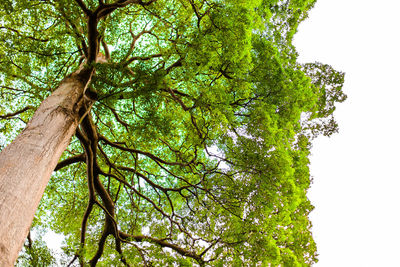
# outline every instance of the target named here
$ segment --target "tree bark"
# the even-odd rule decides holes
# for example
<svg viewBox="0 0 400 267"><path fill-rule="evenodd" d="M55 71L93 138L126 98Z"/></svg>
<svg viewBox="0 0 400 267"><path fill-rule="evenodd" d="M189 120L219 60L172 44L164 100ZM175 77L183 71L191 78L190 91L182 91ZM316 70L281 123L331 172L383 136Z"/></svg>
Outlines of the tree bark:
<svg viewBox="0 0 400 267"><path fill-rule="evenodd" d="M0 153L0 267L13 266L22 247L31 225L34 215L44 191L53 171L76 129L83 114L90 109L92 101L85 96L85 92L94 70L81 68L64 79L59 86L48 98L43 101L22 133Z"/></svg>

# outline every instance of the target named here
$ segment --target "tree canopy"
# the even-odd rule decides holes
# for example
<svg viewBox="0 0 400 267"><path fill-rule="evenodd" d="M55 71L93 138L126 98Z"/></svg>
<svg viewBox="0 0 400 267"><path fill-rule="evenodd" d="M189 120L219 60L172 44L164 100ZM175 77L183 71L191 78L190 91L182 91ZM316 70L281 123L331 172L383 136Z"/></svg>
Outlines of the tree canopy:
<svg viewBox="0 0 400 267"><path fill-rule="evenodd" d="M140 266L306 266L318 261L308 216L313 208L306 195L311 182L308 159L312 139L320 134L329 135L338 130L333 117L335 103L345 101L342 90L343 74L322 63L299 64L292 40L299 23L305 19L315 0L58 0L2 0L0 4L0 145L3 149L23 129L35 110L63 79L82 65L95 70L87 94L96 101L82 118L81 124L55 170L45 192L32 227L38 229L50 229L65 236L62 259L65 265ZM43 259L42 264L51 264L51 257L40 240L29 239L19 263Z"/></svg>

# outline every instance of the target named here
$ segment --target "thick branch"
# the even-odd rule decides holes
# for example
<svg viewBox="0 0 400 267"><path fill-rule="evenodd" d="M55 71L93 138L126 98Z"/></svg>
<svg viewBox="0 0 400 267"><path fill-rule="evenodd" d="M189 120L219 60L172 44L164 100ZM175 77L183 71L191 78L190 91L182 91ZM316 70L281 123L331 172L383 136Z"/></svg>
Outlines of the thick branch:
<svg viewBox="0 0 400 267"><path fill-rule="evenodd" d="M81 255L85 245L85 239L88 219L91 212L93 208L95 201L94 178L94 172L93 163L95 159L94 156L93 151L91 147L91 141L88 137L83 135L79 129L76 130L76 135L85 149L85 156L87 168L87 177L89 196L88 205L82 220L81 227L81 231L80 250L78 253L80 260L80 264L83 265L83 259Z"/></svg>
<svg viewBox="0 0 400 267"><path fill-rule="evenodd" d="M76 155L66 159L59 162L54 170L55 171L57 171L69 165L80 162L85 162L85 154L81 153L83 154Z"/></svg>
<svg viewBox="0 0 400 267"><path fill-rule="evenodd" d="M95 62L99 51L99 34L97 29L98 21L98 20L95 15L93 15L88 18L88 46L89 44L88 53L88 58L87 60L88 64Z"/></svg>
<svg viewBox="0 0 400 267"><path fill-rule="evenodd" d="M98 13L98 17L99 19L104 17L108 15L118 8L124 7L129 5L130 4L138 4L142 6L147 6L157 1L158 0L152 0L145 2L144 2L141 0L119 0L111 4L108 4L100 5L101 9L99 9Z"/></svg>
<svg viewBox="0 0 400 267"><path fill-rule="evenodd" d="M82 0L75 0L82 10L87 16L91 16L92 14L92 13L86 6Z"/></svg>
<svg viewBox="0 0 400 267"><path fill-rule="evenodd" d="M98 248L95 255L93 257L90 261L90 266L96 266L98 261L101 257L104 251L105 243L106 239L110 233L109 233L107 229L104 229L100 239L98 243Z"/></svg>

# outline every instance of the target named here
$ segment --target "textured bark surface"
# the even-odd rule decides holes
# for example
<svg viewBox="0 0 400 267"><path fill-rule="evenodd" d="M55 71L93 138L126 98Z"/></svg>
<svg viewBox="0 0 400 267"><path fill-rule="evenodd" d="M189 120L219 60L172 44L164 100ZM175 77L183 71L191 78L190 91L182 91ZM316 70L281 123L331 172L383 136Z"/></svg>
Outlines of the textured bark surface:
<svg viewBox="0 0 400 267"><path fill-rule="evenodd" d="M83 96L91 76L91 71L82 69L65 78L51 96L44 100L22 133L0 153L0 267L13 266L26 238L35 213L46 186L57 163L62 153L66 148L79 123L80 113L89 109L91 101Z"/></svg>

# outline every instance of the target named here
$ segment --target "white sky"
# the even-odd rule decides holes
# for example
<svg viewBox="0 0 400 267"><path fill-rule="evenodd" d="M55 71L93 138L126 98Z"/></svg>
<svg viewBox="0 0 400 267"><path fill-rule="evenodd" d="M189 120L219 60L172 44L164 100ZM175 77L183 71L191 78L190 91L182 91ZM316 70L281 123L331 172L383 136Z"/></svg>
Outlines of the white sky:
<svg viewBox="0 0 400 267"><path fill-rule="evenodd" d="M320 260L316 267L370 267L400 266L400 176L399 172L400 134L400 4L400 0L318 0L308 19L301 24L299 31L295 38L295 44L300 54L300 62L318 61L332 65L337 69L346 72L344 91L348 96L347 102L339 105L336 114L340 129L339 133L330 138L319 137L312 148L311 171L315 181L308 195L316 208L311 215L314 236L318 246Z"/></svg>

